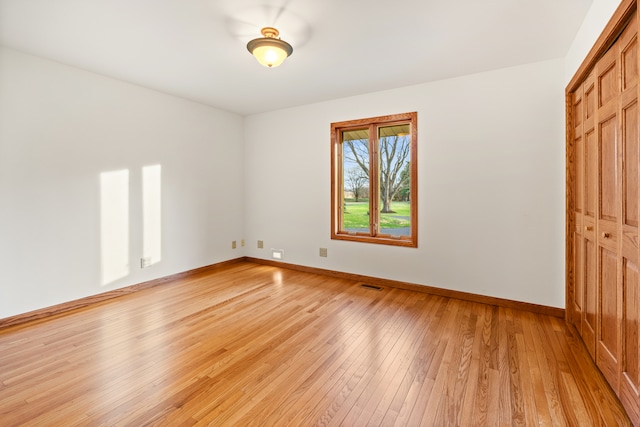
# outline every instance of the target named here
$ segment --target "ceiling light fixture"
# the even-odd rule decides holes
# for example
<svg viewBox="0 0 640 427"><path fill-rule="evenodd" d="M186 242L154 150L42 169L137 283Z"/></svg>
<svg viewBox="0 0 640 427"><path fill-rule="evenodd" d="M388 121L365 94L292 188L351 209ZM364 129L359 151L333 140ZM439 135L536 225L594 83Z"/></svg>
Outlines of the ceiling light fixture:
<svg viewBox="0 0 640 427"><path fill-rule="evenodd" d="M293 49L290 44L278 38L279 32L277 29L270 27L266 27L261 30L261 32L264 37L251 40L247 45L247 48L250 53L255 56L259 63L267 67L278 67L286 58L292 54Z"/></svg>

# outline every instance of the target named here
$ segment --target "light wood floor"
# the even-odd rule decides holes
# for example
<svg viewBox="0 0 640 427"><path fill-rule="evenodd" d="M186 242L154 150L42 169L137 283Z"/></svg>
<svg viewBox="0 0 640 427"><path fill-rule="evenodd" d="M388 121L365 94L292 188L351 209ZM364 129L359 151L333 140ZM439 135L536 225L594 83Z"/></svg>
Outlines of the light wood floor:
<svg viewBox="0 0 640 427"><path fill-rule="evenodd" d="M370 290L355 282L243 262L98 304L43 321L0 330L0 425L75 426L212 425L216 426L327 425L364 426L447 426L630 425L623 409L562 319L397 289Z"/></svg>

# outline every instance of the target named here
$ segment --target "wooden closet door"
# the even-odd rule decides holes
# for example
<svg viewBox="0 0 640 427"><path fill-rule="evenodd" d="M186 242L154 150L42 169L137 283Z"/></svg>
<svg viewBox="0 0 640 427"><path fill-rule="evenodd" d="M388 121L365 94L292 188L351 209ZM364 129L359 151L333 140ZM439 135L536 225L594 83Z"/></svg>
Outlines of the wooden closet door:
<svg viewBox="0 0 640 427"><path fill-rule="evenodd" d="M569 185L568 206L574 206L568 218L573 228L567 230L568 254L567 319L575 325L600 370L620 399L634 424L640 427L640 132L639 82L638 13L636 2L623 2L617 12L621 15L607 28L605 37L593 47L587 67L593 67L592 73L579 84L571 82L571 108L567 158L570 163L567 181Z"/></svg>
<svg viewBox="0 0 640 427"><path fill-rule="evenodd" d="M619 156L620 150L616 136L618 127L618 100L620 92L620 83L617 49L614 45L597 64L595 78L597 95L596 126L596 133L598 152L598 203L596 228L597 256L597 295L598 301L596 327L596 363L614 390L618 393L618 377L620 357L621 338L620 333L621 322L619 286L620 280L619 234L618 227L621 215L620 172Z"/></svg>
<svg viewBox="0 0 640 427"><path fill-rule="evenodd" d="M619 132L621 155L622 202L621 217L621 292L619 296L621 300L621 346L620 386L619 397L633 419L640 420L640 344L639 340L640 304L639 276L638 269L639 261L638 229L640 220L639 213L639 169L640 161L638 93L638 48L636 19L634 17L618 40L621 78L621 94L619 98L619 109L620 125Z"/></svg>
<svg viewBox="0 0 640 427"><path fill-rule="evenodd" d="M582 272L583 282L583 301L584 306L582 320L582 337L591 355L595 359L598 301L596 218L598 209L598 146L595 128L595 117L597 101L597 95L594 76L592 73L584 82L584 118L583 129L585 174L584 181L584 210L582 232L582 248L584 263Z"/></svg>
<svg viewBox="0 0 640 427"><path fill-rule="evenodd" d="M573 105L575 161L575 193L574 216L575 220L573 261L575 274L574 283L570 297L570 321L576 326L592 356L595 358L595 336L597 315L596 258L596 234L595 229L598 194L597 189L597 144L595 136L594 121L596 101L596 96L593 72L582 84L579 91L574 92Z"/></svg>
<svg viewBox="0 0 640 427"><path fill-rule="evenodd" d="M574 158L575 195L574 214L575 227L573 234L573 258L574 284L570 291L568 313L569 320L582 335L582 321L584 302L584 234L583 230L585 175L585 151L583 135L584 109L583 99L584 89L584 84L573 94L572 105L572 115L574 126Z"/></svg>

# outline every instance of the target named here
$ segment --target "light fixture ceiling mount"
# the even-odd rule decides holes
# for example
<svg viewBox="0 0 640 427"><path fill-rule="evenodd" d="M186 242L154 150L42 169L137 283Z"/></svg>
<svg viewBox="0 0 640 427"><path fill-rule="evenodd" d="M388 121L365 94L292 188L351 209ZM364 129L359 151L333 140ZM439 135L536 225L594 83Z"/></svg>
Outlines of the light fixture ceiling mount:
<svg viewBox="0 0 640 427"><path fill-rule="evenodd" d="M255 56L259 63L267 67L278 67L286 58L292 54L293 49L290 44L278 38L280 32L276 29L271 27L266 27L261 30L261 32L264 37L251 40L247 45L247 48L250 53Z"/></svg>

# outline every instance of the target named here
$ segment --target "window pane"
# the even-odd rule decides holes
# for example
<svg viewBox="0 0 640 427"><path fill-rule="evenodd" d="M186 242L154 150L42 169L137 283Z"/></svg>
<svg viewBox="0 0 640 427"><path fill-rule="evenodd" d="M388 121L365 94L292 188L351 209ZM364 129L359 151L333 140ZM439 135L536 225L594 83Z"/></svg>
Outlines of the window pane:
<svg viewBox="0 0 640 427"><path fill-rule="evenodd" d="M411 236L411 202L410 198L411 178L410 167L411 141L409 124L395 125L378 128L379 144L379 168L380 174L379 193L380 219L379 234L389 234L393 236Z"/></svg>
<svg viewBox="0 0 640 427"><path fill-rule="evenodd" d="M343 131L342 136L343 162L342 167L343 199L340 229L347 232L370 233L369 198L369 164L370 160L369 149L369 129Z"/></svg>

